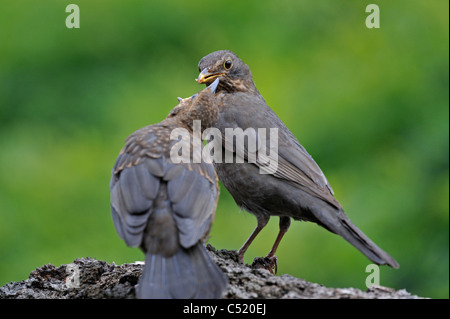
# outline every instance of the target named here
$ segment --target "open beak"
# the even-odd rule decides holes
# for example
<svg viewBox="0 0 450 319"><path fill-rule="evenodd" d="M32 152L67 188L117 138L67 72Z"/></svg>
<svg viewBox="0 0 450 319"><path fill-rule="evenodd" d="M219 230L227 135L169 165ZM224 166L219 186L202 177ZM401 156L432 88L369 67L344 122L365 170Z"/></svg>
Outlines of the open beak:
<svg viewBox="0 0 450 319"><path fill-rule="evenodd" d="M212 83L213 80L223 75L225 73L210 73L207 67L204 69L203 69L196 80L197 82L201 84L205 83L208 84Z"/></svg>

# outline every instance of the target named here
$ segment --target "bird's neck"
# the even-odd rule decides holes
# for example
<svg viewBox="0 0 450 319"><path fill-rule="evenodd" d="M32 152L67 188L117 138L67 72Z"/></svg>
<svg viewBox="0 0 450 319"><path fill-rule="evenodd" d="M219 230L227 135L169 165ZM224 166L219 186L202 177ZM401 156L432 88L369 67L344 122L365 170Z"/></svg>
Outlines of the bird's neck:
<svg viewBox="0 0 450 319"><path fill-rule="evenodd" d="M258 95L259 93L253 81L251 80L236 79L234 80L228 81L224 81L219 83L219 91L223 92L230 93L244 92L250 94Z"/></svg>
<svg viewBox="0 0 450 319"><path fill-rule="evenodd" d="M199 110L194 110L188 113L188 116L184 119L184 123L191 133L192 131L193 133L194 126L193 128L194 122L195 120L200 121L201 128L200 126L200 128L202 132L207 128L208 128L214 125L218 118L218 109L213 107L209 108L207 108Z"/></svg>

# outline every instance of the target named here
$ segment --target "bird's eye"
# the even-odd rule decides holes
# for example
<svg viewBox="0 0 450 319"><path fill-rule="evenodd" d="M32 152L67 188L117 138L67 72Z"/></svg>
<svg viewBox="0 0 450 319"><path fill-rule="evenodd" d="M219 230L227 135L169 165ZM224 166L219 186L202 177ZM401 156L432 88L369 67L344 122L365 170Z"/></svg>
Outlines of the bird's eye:
<svg viewBox="0 0 450 319"><path fill-rule="evenodd" d="M232 64L232 63L231 59L229 59L225 61L224 63L224 67L227 71L228 70L231 68Z"/></svg>

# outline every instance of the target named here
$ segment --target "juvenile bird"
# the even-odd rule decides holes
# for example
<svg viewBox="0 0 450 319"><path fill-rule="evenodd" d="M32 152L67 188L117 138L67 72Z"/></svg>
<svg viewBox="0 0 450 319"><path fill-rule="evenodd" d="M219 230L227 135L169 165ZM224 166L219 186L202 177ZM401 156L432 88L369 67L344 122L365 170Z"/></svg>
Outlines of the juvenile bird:
<svg viewBox="0 0 450 319"><path fill-rule="evenodd" d="M238 252L239 259L242 263L244 254L253 240L265 226L271 216L279 216L279 232L274 244L266 258L273 261L276 267L276 250L283 236L289 228L291 219L314 222L331 232L341 236L376 264L385 264L398 269L398 263L389 255L381 249L350 221L340 204L333 195L333 191L324 174L310 155L280 119L266 103L254 84L250 68L231 51L223 50L211 53L201 59L198 65L200 73L196 82L209 84L219 77L220 82L216 91L216 102L219 106L219 119L215 126L222 132L222 139L226 138L226 129L242 128L242 130L264 128L268 131L272 128L278 128L278 152L271 157L249 148L247 144L236 146L236 139L230 142L222 143L222 154L232 153L234 161L227 163L224 154L221 161L215 162L215 167L220 180L233 197L238 206L255 215L257 219L257 226L251 235ZM267 174L260 174L267 164L266 158L276 160L278 166ZM239 149L244 159L244 163L236 163ZM261 136L254 136L258 143L264 143ZM266 137L266 151L270 146L270 139ZM250 156L256 160L250 161Z"/></svg>
<svg viewBox="0 0 450 319"><path fill-rule="evenodd" d="M227 279L220 269L210 258L203 244L215 215L219 192L217 177L212 164L204 161L193 163L192 158L200 156L199 150L194 149L192 134L194 120L200 120L202 130L210 126L217 120L218 112L214 99L214 92L217 87L218 79L212 85L190 98L181 99L179 103L162 122L142 128L129 136L115 163L110 184L112 216L116 230L128 246L139 247L145 254L145 266L136 288L137 298L221 298L227 283ZM179 142L191 152L187 162L178 162L172 159L179 154L171 150ZM180 140L170 138L175 129L185 129L189 134Z"/></svg>

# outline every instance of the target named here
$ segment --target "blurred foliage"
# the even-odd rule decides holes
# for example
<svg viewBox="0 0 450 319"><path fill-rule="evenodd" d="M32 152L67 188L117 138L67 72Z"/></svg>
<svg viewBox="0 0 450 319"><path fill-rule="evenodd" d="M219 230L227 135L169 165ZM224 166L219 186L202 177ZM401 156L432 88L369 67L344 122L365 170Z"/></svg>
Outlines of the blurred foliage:
<svg viewBox="0 0 450 319"><path fill-rule="evenodd" d="M140 250L126 247L115 232L110 215L109 200L109 180L112 167L125 138L137 128L161 121L175 104L177 96L187 97L202 88L193 80L198 74L197 64L202 56L219 49L232 49L250 66L257 86L269 104L314 157L326 174L339 200L355 224L399 261L401 268L395 271L382 266L380 284L426 296L447 299L449 295L449 88L449 35L448 0L377 0L381 13L381 29L367 29L365 8L371 1L350 0L256 1L186 1L110 0L106 1L68 0L24 1L2 0L0 9L0 284L25 279L31 270L46 263L63 264L83 255L120 263L144 259ZM367 259L342 239L310 223L294 222L278 249L279 274L287 273L330 286L365 288ZM210 242L217 248L238 249L256 225L255 217L240 210L223 187ZM246 262L269 251L277 233L278 219L273 218L246 253ZM67 29L65 6L73 2L80 6L81 29Z"/></svg>

